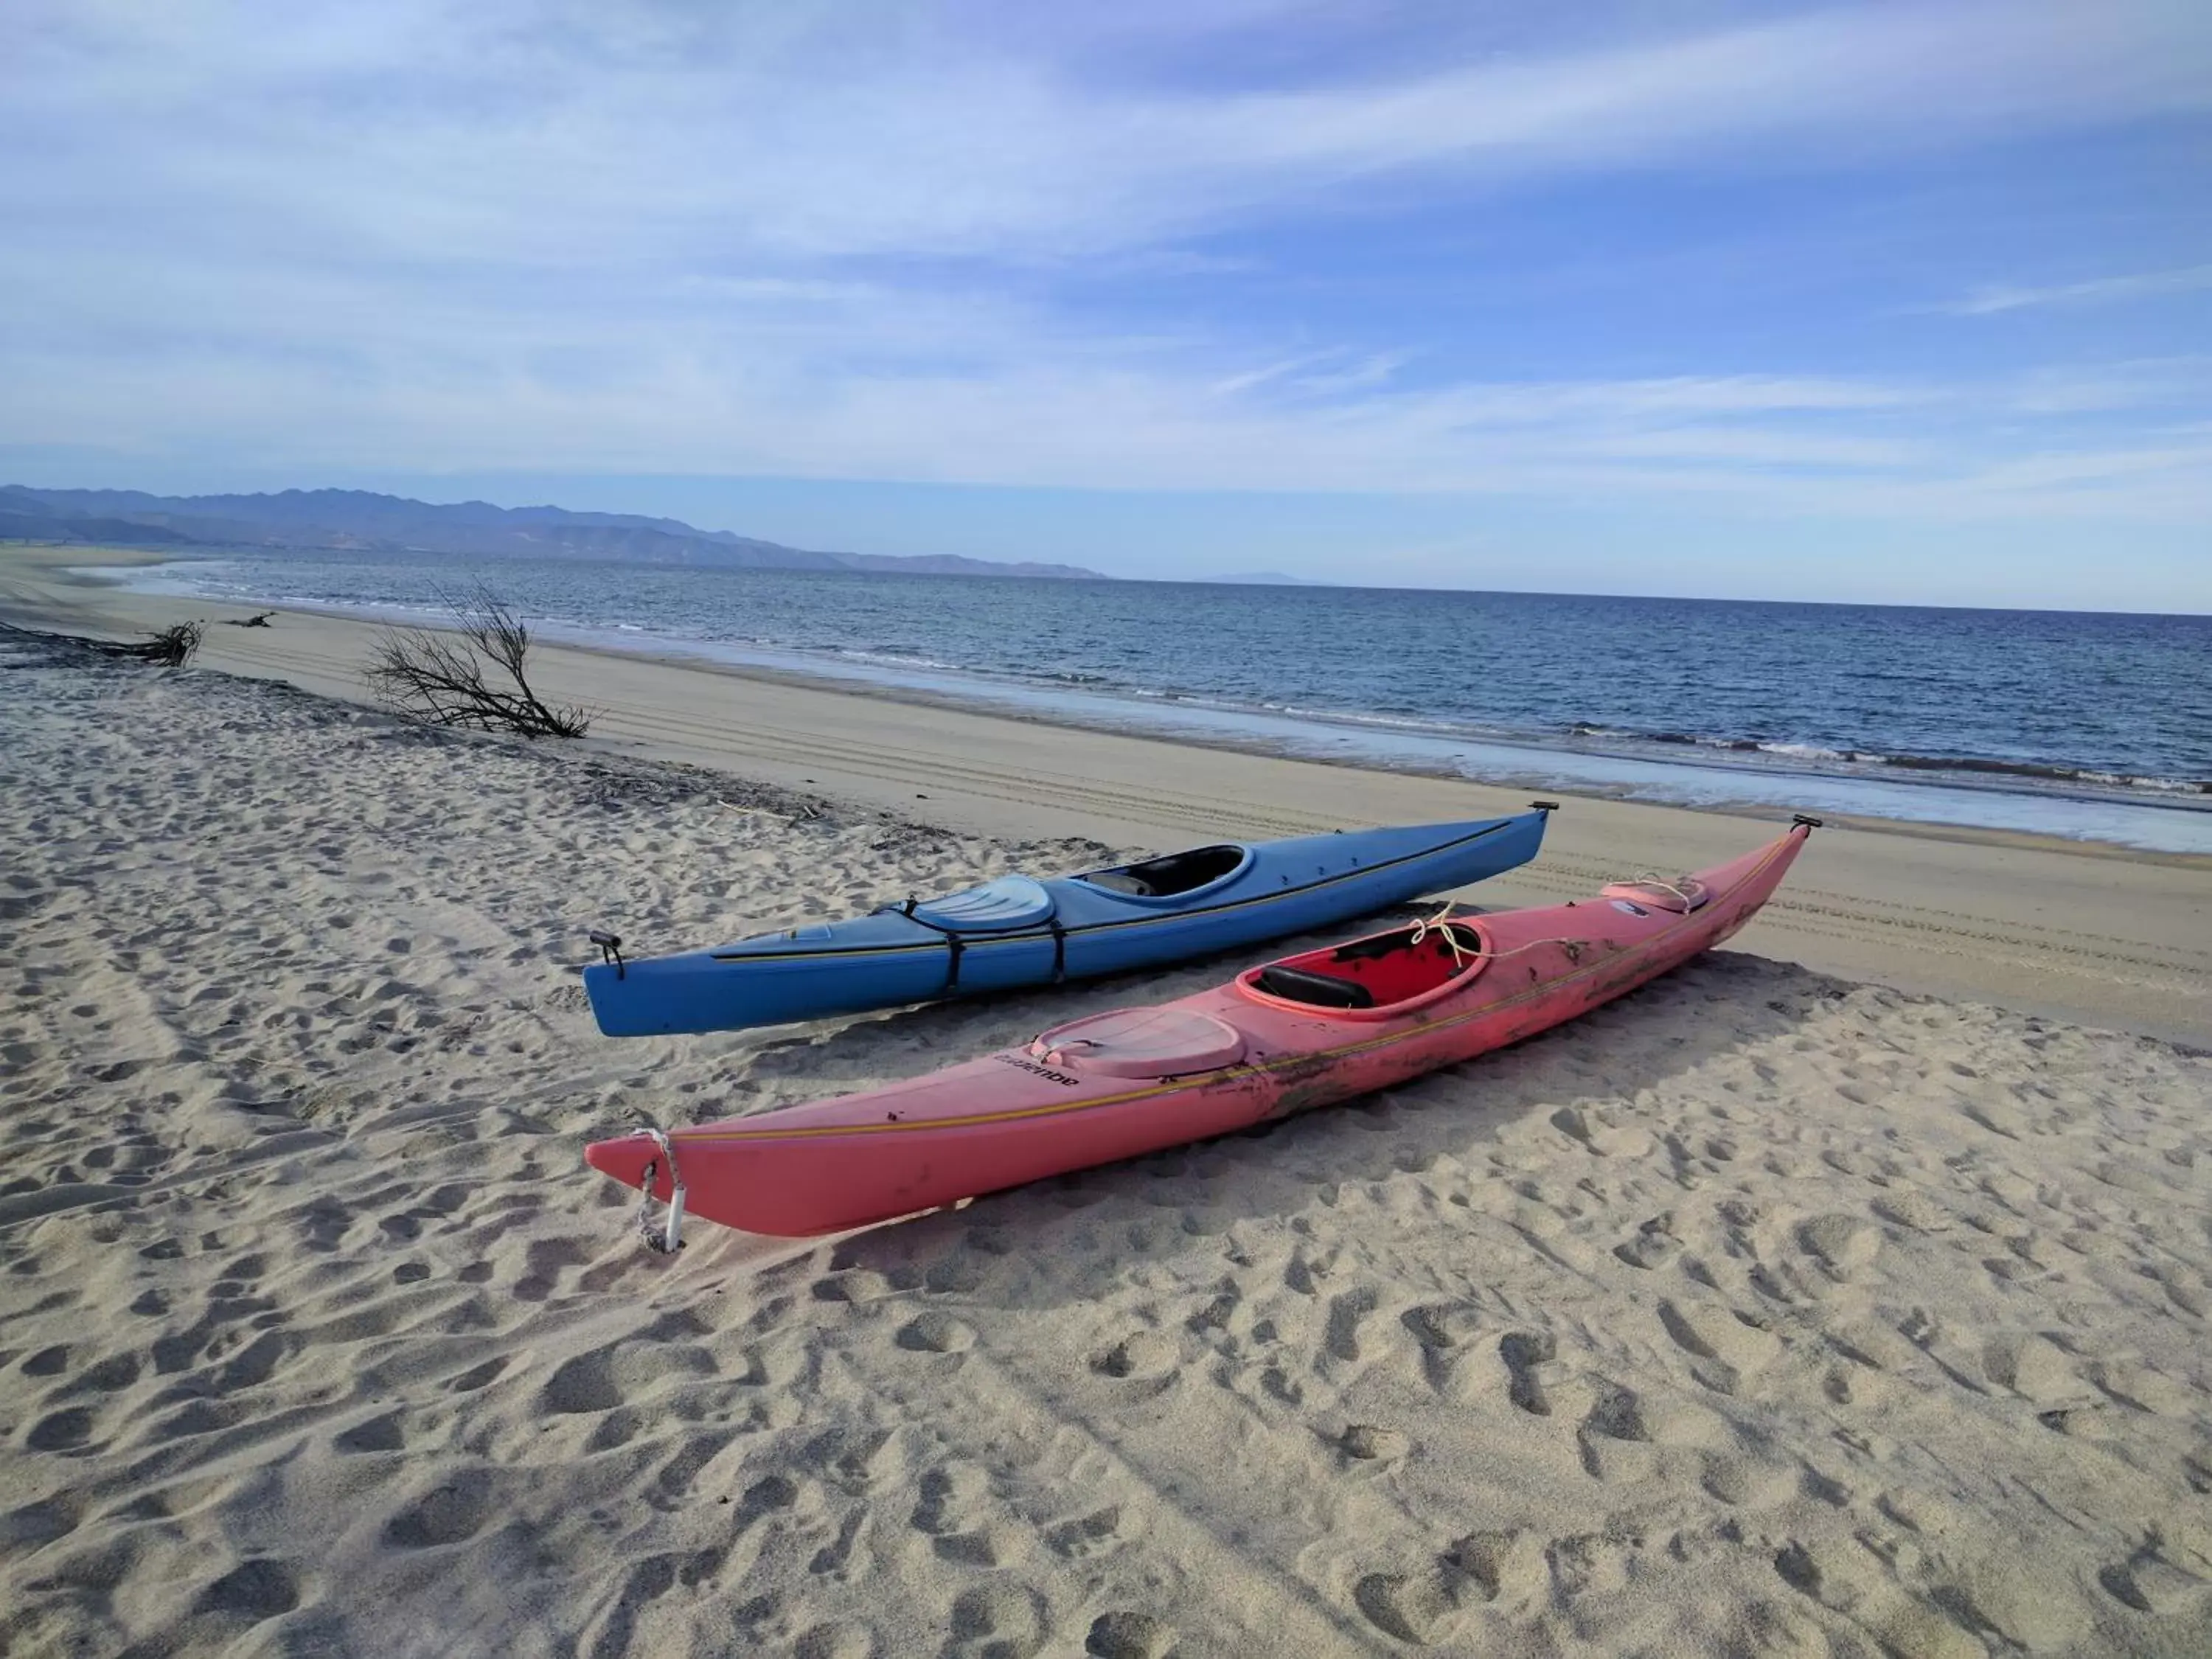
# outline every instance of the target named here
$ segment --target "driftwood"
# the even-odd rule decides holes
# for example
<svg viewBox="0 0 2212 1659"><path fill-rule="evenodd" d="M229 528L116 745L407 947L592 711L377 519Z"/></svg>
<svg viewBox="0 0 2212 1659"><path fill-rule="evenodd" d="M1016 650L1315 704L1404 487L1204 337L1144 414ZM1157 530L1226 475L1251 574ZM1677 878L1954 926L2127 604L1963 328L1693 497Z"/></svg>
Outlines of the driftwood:
<svg viewBox="0 0 2212 1659"><path fill-rule="evenodd" d="M137 641L120 641L9 627L7 631L79 647L107 657L164 666L181 666L187 663L198 649L204 635L204 624L198 621L179 623Z"/></svg>
<svg viewBox="0 0 2212 1659"><path fill-rule="evenodd" d="M485 586L479 585L464 595L440 595L454 620L451 629L421 629L388 631L377 645L365 678L379 701L404 716L435 726L510 732L530 737L582 737L590 726L591 713L580 707L548 704L538 696L526 678L531 637L526 626Z"/></svg>
<svg viewBox="0 0 2212 1659"><path fill-rule="evenodd" d="M222 624L243 628L267 628L270 626L269 619L274 611L264 611L244 619L222 619Z"/></svg>
<svg viewBox="0 0 2212 1659"><path fill-rule="evenodd" d="M197 652L204 637L204 623L197 620L179 623L135 642L90 642L105 654L166 666L184 666Z"/></svg>

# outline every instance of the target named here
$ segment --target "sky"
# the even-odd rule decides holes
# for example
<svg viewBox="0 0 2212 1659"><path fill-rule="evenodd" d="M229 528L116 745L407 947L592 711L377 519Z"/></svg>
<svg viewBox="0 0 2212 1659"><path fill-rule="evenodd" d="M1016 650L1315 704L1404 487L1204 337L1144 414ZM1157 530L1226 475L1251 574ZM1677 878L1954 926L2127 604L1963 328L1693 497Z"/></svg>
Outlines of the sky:
<svg viewBox="0 0 2212 1659"><path fill-rule="evenodd" d="M804 546L1063 561L1145 578L1255 571L1395 586L2212 611L2212 6L2203 0L1875 0L1816 6L1713 0L1128 1L1111 6L779 0L382 0L373 5L14 0L0 11L0 482L192 492L336 485L672 516Z"/></svg>

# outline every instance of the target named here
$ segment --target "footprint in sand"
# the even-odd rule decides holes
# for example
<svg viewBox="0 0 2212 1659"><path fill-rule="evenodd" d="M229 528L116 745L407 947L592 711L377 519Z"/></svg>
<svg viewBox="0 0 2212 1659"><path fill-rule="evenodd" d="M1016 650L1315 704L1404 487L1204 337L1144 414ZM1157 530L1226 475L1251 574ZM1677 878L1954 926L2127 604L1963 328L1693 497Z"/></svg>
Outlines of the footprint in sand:
<svg viewBox="0 0 2212 1659"><path fill-rule="evenodd" d="M1516 1613L1532 1606L1544 1589L1548 1572L1545 1554L1534 1535L1519 1528L1480 1531L1459 1540L1446 1554L1446 1564L1469 1579L1484 1601L1504 1613Z"/></svg>
<svg viewBox="0 0 2212 1659"><path fill-rule="evenodd" d="M1708 1304L1661 1302L1658 1313L1666 1332L1682 1350L1705 1364L1692 1367L1692 1375L1701 1383L1723 1395L1734 1395L1745 1380L1760 1371L1781 1352L1781 1340L1766 1329L1728 1310Z"/></svg>
<svg viewBox="0 0 2212 1659"><path fill-rule="evenodd" d="M851 1509L840 1522L835 1539L818 1548L809 1562L808 1571L814 1575L842 1582L848 1577L848 1570L872 1522L870 1510L864 1505Z"/></svg>
<svg viewBox="0 0 2212 1659"><path fill-rule="evenodd" d="M513 1295L524 1301L545 1301L562 1287L561 1278L565 1272L585 1266L592 1257L578 1243L564 1238L532 1242L526 1251L526 1271L513 1287Z"/></svg>
<svg viewBox="0 0 2212 1659"><path fill-rule="evenodd" d="M1664 1214L1645 1221L1634 1237L1614 1248L1613 1255L1626 1264L1643 1270L1655 1270L1667 1264L1680 1253L1681 1243L1672 1233L1675 1220L1672 1214Z"/></svg>
<svg viewBox="0 0 2212 1659"><path fill-rule="evenodd" d="M1334 1358L1347 1363L1358 1362L1361 1356L1359 1326L1364 1318L1373 1310L1377 1298L1371 1289L1363 1287L1335 1296L1330 1300L1325 1340L1326 1352Z"/></svg>
<svg viewBox="0 0 2212 1659"><path fill-rule="evenodd" d="M770 1474L750 1484L732 1507L732 1525L738 1532L767 1516L787 1511L810 1511L818 1506L819 1492L811 1483L797 1480L783 1474Z"/></svg>
<svg viewBox="0 0 2212 1659"><path fill-rule="evenodd" d="M855 1269L830 1274L815 1282L812 1293L817 1301L838 1302L857 1306L884 1299L895 1294L896 1288L886 1275L871 1269Z"/></svg>
<svg viewBox="0 0 2212 1659"><path fill-rule="evenodd" d="M1607 1535L1584 1534L1555 1539L1548 1550L1551 1574L1559 1603L1570 1607L1583 1597L1611 1595L1625 1589L1636 1571L1638 1545Z"/></svg>
<svg viewBox="0 0 2212 1659"><path fill-rule="evenodd" d="M1346 1427L1339 1442L1348 1456L1363 1462L1388 1462L1403 1458L1410 1449L1410 1438L1402 1432L1387 1426L1356 1423Z"/></svg>
<svg viewBox="0 0 2212 1659"><path fill-rule="evenodd" d="M1371 1624L1397 1639L1419 1645L1431 1645L1449 1637L1456 1622L1467 1590L1463 1577L1445 1566L1410 1573L1372 1573L1362 1578L1354 1589L1354 1602Z"/></svg>
<svg viewBox="0 0 2212 1659"><path fill-rule="evenodd" d="M1876 1215L1894 1224L1919 1232L1934 1233L1948 1231L1956 1223L1951 1213L1920 1194L1901 1189L1875 1199L1872 1206Z"/></svg>
<svg viewBox="0 0 2212 1659"><path fill-rule="evenodd" d="M62 1395L71 1395L86 1392L112 1393L127 1388L138 1379L142 1363L136 1354L126 1353L110 1357L88 1368L58 1393Z"/></svg>
<svg viewBox="0 0 2212 1659"><path fill-rule="evenodd" d="M296 1608L301 1600L300 1582L292 1569L281 1561L265 1557L246 1560L207 1586L198 1599L195 1610L228 1615L255 1622L278 1617Z"/></svg>
<svg viewBox="0 0 2212 1659"><path fill-rule="evenodd" d="M921 1484L921 1500L910 1517L913 1528L933 1536L933 1552L941 1559L969 1566L994 1567L1007 1565L1025 1551L1027 1536L994 1517L988 1479L979 1467L969 1464L947 1464L926 1472Z"/></svg>
<svg viewBox="0 0 2212 1659"><path fill-rule="evenodd" d="M814 1626L801 1635L793 1647L793 1659L868 1659L877 1650L872 1634L863 1626L834 1624Z"/></svg>
<svg viewBox="0 0 2212 1659"><path fill-rule="evenodd" d="M1401 1316L1401 1322L1424 1350L1437 1351L1447 1350L1474 1341L1482 1324L1480 1315L1474 1309L1462 1304L1441 1304L1413 1308Z"/></svg>
<svg viewBox="0 0 2212 1659"><path fill-rule="evenodd" d="M969 1325L951 1316L937 1310L922 1314L899 1330L896 1340L899 1346L910 1351L939 1353L958 1353L974 1346L976 1333Z"/></svg>
<svg viewBox="0 0 2212 1659"><path fill-rule="evenodd" d="M267 1331L252 1340L225 1364L216 1378L218 1389L226 1395L255 1387L268 1380L285 1358L296 1351L300 1344L294 1338Z"/></svg>
<svg viewBox="0 0 2212 1659"><path fill-rule="evenodd" d="M1480 1531L1461 1539L1430 1565L1409 1572L1375 1572L1362 1578L1354 1589L1354 1602L1372 1624L1399 1640L1429 1646L1451 1638L1468 1608L1484 1604L1510 1615L1531 1608L1548 1589L1550 1569L1545 1551L1533 1534L1516 1528Z"/></svg>
<svg viewBox="0 0 2212 1659"><path fill-rule="evenodd" d="M612 1351L593 1351L574 1356L562 1364L547 1381L543 1395L544 1408L553 1414L587 1414L611 1411L646 1389L676 1381L714 1374L717 1366L703 1347L657 1340L647 1331L636 1341L628 1342Z"/></svg>
<svg viewBox="0 0 2212 1659"><path fill-rule="evenodd" d="M1874 1261L1881 1243L1881 1231L1863 1217L1832 1212L1802 1222L1797 1229L1798 1243L1812 1255L1829 1279L1840 1284L1862 1276Z"/></svg>
<svg viewBox="0 0 2212 1659"><path fill-rule="evenodd" d="M2048 1338L2037 1333L2023 1338L1994 1338L1984 1345L1983 1368L1988 1380L2010 1390L2034 1404L2047 1407L2100 1403L2095 1394L2078 1376L2073 1358Z"/></svg>
<svg viewBox="0 0 2212 1659"><path fill-rule="evenodd" d="M91 1440L94 1422L92 1413L81 1407L71 1407L51 1413L33 1425L25 1441L32 1450L48 1452L70 1452L86 1449Z"/></svg>
<svg viewBox="0 0 2212 1659"><path fill-rule="evenodd" d="M814 1440L808 1448L809 1459L831 1484L851 1495L863 1495L888 1487L903 1486L906 1468L905 1443L887 1429L834 1428Z"/></svg>
<svg viewBox="0 0 2212 1659"><path fill-rule="evenodd" d="M0 1554L37 1550L75 1531L83 1520L82 1501L66 1492L0 1514Z"/></svg>
<svg viewBox="0 0 2212 1659"><path fill-rule="evenodd" d="M1547 1385L1556 1384L1559 1380L1555 1360L1556 1341L1548 1333L1510 1333L1500 1339L1499 1353L1509 1372L1509 1393L1513 1405L1534 1415L1548 1416L1552 1410Z"/></svg>
<svg viewBox="0 0 2212 1659"><path fill-rule="evenodd" d="M1127 1541L1122 1510L1118 1504L1112 1504L1052 1526L1044 1532L1045 1544L1056 1554L1069 1559L1083 1559L1108 1552Z"/></svg>
<svg viewBox="0 0 2212 1659"><path fill-rule="evenodd" d="M1091 1623L1084 1651L1094 1659L1165 1659L1174 1647L1178 1635L1174 1627L1147 1613L1127 1610L1116 1610L1101 1615Z"/></svg>
<svg viewBox="0 0 2212 1659"><path fill-rule="evenodd" d="M394 1412L372 1419L339 1434L333 1442L336 1450L344 1454L364 1454L404 1450L406 1443L398 1413Z"/></svg>
<svg viewBox="0 0 2212 1659"><path fill-rule="evenodd" d="M2125 1562L2102 1569L2098 1580L2107 1593L2133 1609L2166 1619L2212 1610L2212 1582L2178 1566L2147 1547L2138 1551Z"/></svg>
<svg viewBox="0 0 2212 1659"><path fill-rule="evenodd" d="M388 1520L383 1532L387 1542L404 1550L426 1548L460 1542L474 1535L491 1516L493 1507L489 1480L483 1471L469 1471L429 1492Z"/></svg>
<svg viewBox="0 0 2212 1659"><path fill-rule="evenodd" d="M1594 1479L1611 1482L1649 1477L1655 1471L1651 1444L1655 1437L1638 1395L1632 1389L1600 1382L1596 1400L1581 1424L1577 1437L1581 1460L1586 1470Z"/></svg>
<svg viewBox="0 0 2212 1659"><path fill-rule="evenodd" d="M911 1523L919 1531L941 1536L966 1529L980 1522L989 1495L989 1483L982 1470L971 1463L944 1464L924 1472L920 1482L921 1498L912 1514Z"/></svg>
<svg viewBox="0 0 2212 1659"><path fill-rule="evenodd" d="M1034 1591L1012 1583L988 1583L964 1589L955 1600L950 1611L950 1636L941 1652L945 1659L1030 1659L1042 1648L1051 1634L1044 1599Z"/></svg>
<svg viewBox="0 0 2212 1659"><path fill-rule="evenodd" d="M1164 1334L1143 1330L1131 1335L1093 1359L1094 1369L1110 1377L1134 1380L1152 1380L1168 1376L1181 1363L1180 1347Z"/></svg>
<svg viewBox="0 0 2212 1659"><path fill-rule="evenodd" d="M504 1356L485 1361L455 1377L446 1385L448 1392L465 1393L478 1391L494 1382L507 1370L509 1362Z"/></svg>

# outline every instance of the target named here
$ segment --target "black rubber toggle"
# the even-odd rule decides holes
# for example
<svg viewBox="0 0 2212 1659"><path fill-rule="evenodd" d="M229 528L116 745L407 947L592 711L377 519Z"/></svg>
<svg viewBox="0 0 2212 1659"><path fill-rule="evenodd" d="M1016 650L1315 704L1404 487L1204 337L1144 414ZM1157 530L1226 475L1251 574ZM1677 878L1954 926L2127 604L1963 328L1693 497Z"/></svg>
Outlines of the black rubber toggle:
<svg viewBox="0 0 2212 1659"><path fill-rule="evenodd" d="M1793 827L1801 826L1814 829L1825 828L1824 821L1819 817L1801 814L1793 816Z"/></svg>
<svg viewBox="0 0 2212 1659"><path fill-rule="evenodd" d="M1553 801L1539 799L1529 802L1531 809L1547 812L1559 810L1559 803Z"/></svg>
<svg viewBox="0 0 2212 1659"><path fill-rule="evenodd" d="M626 965L621 953L621 941L618 936L608 932L595 929L589 933L589 941L601 950L603 963L617 966L618 979L626 978Z"/></svg>

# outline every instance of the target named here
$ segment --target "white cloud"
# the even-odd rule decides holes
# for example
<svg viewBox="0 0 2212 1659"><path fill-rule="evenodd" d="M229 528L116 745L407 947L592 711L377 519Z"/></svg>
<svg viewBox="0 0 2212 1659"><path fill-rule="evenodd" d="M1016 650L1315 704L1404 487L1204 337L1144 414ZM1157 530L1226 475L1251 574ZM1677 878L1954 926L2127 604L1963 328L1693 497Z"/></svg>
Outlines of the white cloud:
<svg viewBox="0 0 2212 1659"><path fill-rule="evenodd" d="M2212 289L2212 264L2164 270L2115 276L2042 287L1988 286L1942 309L1961 315L1984 315L2038 307L2106 304Z"/></svg>
<svg viewBox="0 0 2212 1659"><path fill-rule="evenodd" d="M2212 406L2212 356L2180 356L2114 362L2095 367L2039 368L2022 373L2007 389L2000 408L2033 416L2091 416L2114 410L2171 417L2173 413Z"/></svg>
<svg viewBox="0 0 2212 1659"><path fill-rule="evenodd" d="M1686 36L1640 35L1599 50L1523 46L1510 56L1285 89L1194 83L1218 23L1146 21L1174 75L1098 78L1073 44L951 7L769 7L711 12L652 4L558 9L523 0L392 0L366 9L179 3L153 13L52 0L16 21L9 123L50 182L96 172L118 207L174 223L168 203L246 240L321 236L347 252L556 262L629 252L708 259L738 249L789 257L927 253L1047 259L1145 246L1346 185L1441 170L1488 179L1680 162L1759 168L1944 144L1966 137L2212 106L2212 11L2186 0L1976 0L1822 10Z"/></svg>
<svg viewBox="0 0 2212 1659"><path fill-rule="evenodd" d="M1958 382L1858 374L1661 374L1528 380L1443 377L1419 337L1344 343L1194 313L1121 323L1067 297L1071 283L1139 273L1249 278L1242 264L1178 244L1271 214L1363 213L1379 195L1500 187L1590 170L1823 168L2007 135L2212 108L2212 10L2197 0L1969 0L1832 9L1665 35L1632 7L1600 46L1524 35L1491 58L1399 39L1355 73L1238 71L1223 30L1311 26L1308 6L968 9L393 0L368 7L15 0L0 58L0 442L249 456L298 467L769 473L1120 487L1684 493L1856 510L2033 512L2050 501L2112 500L2111 461L2067 469L2050 456L2192 453L2068 425L2141 404L2142 365ZM1990 408L2033 428L2007 451L1975 427ZM2195 511L2198 495L2159 483L2135 498L2162 512Z"/></svg>
<svg viewBox="0 0 2212 1659"><path fill-rule="evenodd" d="M2212 455L2202 430L2109 432L2109 401L2081 416L2057 387L2095 383L2108 399L2132 383L2161 392L2207 378L2191 361L1968 382L1765 375L1407 386L1377 373L1316 388L1330 360L1237 364L1203 342L1070 335L1021 306L908 304L867 288L770 297L756 308L629 319L580 343L564 336L561 319L512 308L459 348L452 336L474 313L410 309L339 351L318 345L317 319L373 304L374 291L301 287L252 316L226 315L212 284L187 291L208 309L200 340L102 355L12 353L15 394L0 404L0 443L96 447L155 457L190 453L210 432L252 434L252 456L301 477L368 469L734 474L1127 489L1412 492L1591 500L1686 497L1765 512L1992 518L2097 514L2124 519L2202 519L2212 512ZM1992 438L1989 411L2003 410L2016 430Z"/></svg>

